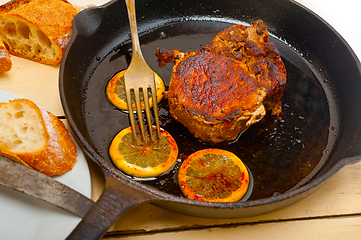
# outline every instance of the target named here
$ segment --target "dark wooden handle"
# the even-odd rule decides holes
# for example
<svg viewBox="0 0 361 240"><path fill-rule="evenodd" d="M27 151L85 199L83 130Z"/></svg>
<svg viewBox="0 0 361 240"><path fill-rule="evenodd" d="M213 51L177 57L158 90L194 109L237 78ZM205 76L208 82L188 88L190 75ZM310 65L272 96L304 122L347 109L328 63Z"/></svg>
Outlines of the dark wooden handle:
<svg viewBox="0 0 361 240"><path fill-rule="evenodd" d="M112 226L114 222L126 212L132 208L144 202L150 201L153 197L145 193L144 193L129 186L112 176L106 176L106 187L99 199L67 238L69 240L81 240L85 239L90 240L97 240L102 238L110 227Z"/></svg>

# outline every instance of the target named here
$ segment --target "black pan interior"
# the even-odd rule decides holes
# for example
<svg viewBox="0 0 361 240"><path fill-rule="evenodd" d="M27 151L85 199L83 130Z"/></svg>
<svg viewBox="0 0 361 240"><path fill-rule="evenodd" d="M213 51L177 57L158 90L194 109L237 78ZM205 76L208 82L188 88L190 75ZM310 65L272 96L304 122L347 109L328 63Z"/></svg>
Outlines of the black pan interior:
<svg viewBox="0 0 361 240"><path fill-rule="evenodd" d="M331 169L346 153L360 129L361 89L359 64L353 53L338 35L327 24L292 1L177 1L149 0L136 2L136 10L143 54L151 68L161 76L167 86L169 82L172 63L160 69L154 53L157 47L187 51L195 51L209 42L217 32L234 23L250 24L257 19L263 20L280 52L288 73L287 83L283 98L283 110L282 119L276 119L269 114L259 123L252 126L231 143L211 145L198 141L180 124L173 120L169 114L165 99L160 104L160 112L161 124L176 140L183 157L200 149L214 147L230 150L238 155L250 169L254 178L254 188L249 200L257 200L271 197L296 189L310 180L318 178ZM74 22L74 36L66 53L66 61L61 62L60 87L63 96L62 101L71 124L93 150L106 161L111 163L108 153L108 147L113 137L122 129L129 126L128 115L114 107L106 98L105 89L107 82L119 71L126 69L131 59L131 44L125 4L121 1L113 1L104 7L87 10L77 16ZM178 165L169 173L155 179L140 182L172 195L181 196L175 178Z"/></svg>

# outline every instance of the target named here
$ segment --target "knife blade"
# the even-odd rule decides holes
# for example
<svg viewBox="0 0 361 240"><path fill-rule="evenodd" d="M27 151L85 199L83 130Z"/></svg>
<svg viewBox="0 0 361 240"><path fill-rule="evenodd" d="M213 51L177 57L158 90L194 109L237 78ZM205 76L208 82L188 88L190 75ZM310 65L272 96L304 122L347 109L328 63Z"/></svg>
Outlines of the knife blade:
<svg viewBox="0 0 361 240"><path fill-rule="evenodd" d="M11 188L23 193L39 199L61 208L82 218L94 204L93 201L75 190L39 172L1 155L0 156L0 185Z"/></svg>

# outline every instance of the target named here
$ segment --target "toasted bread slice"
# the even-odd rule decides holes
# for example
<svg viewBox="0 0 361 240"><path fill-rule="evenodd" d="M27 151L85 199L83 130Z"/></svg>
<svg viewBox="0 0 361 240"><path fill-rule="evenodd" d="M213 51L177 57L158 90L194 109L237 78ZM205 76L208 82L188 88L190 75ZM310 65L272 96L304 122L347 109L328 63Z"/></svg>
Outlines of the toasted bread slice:
<svg viewBox="0 0 361 240"><path fill-rule="evenodd" d="M39 108L36 104L29 100L25 99L16 99L4 103L0 103L0 154L12 159L49 176L60 175L72 169L76 161L76 155L77 153L76 146L72 140L68 131L62 122L55 116L49 112Z"/></svg>
<svg viewBox="0 0 361 240"><path fill-rule="evenodd" d="M0 38L8 49L11 54L45 64L55 65L61 61L64 51L71 37L72 27L72 20L80 10L65 0L15 0L0 6Z"/></svg>

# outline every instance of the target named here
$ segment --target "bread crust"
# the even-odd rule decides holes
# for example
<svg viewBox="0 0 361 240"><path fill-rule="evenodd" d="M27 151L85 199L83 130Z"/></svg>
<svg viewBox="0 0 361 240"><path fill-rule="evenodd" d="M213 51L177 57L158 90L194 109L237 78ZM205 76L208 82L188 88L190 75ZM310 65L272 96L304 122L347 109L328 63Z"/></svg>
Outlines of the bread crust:
<svg viewBox="0 0 361 240"><path fill-rule="evenodd" d="M71 37L72 27L72 20L79 11L80 10L65 0L15 0L0 6L0 20L2 27L0 36L7 46L11 54L38 62L46 64L54 65L60 62L66 47ZM16 34L23 36L25 41L30 36L25 36L29 30L22 31L22 27L26 28L23 24L19 26L18 22L24 22L30 30L30 34L35 35L39 34L42 35L37 37L38 41L31 45L26 46L19 50L19 44L14 44L14 40L11 36L16 30ZM45 57L39 53L46 47L51 48L53 53ZM10 28L5 24L13 24L13 28ZM38 33L37 29L38 29L42 32ZM35 36L31 40L34 42ZM29 49L32 51L30 55Z"/></svg>
<svg viewBox="0 0 361 240"><path fill-rule="evenodd" d="M0 72L3 72L10 71L12 67L12 63L11 58L8 51L5 47L2 41L0 39Z"/></svg>
<svg viewBox="0 0 361 240"><path fill-rule="evenodd" d="M72 169L77 160L76 158L77 152L76 146L71 137L63 122L60 121L56 116L49 112L40 108L35 104L29 100L25 99L17 99L9 101L8 103L0 103L0 113L3 105L20 103L28 105L37 113L37 117L40 119L46 141L46 142L41 148L35 149L32 151L17 151L13 149L9 149L8 147L0 145L0 154L1 154L13 160L21 163L40 172L50 176L60 175ZM0 123L1 125L1 118Z"/></svg>

